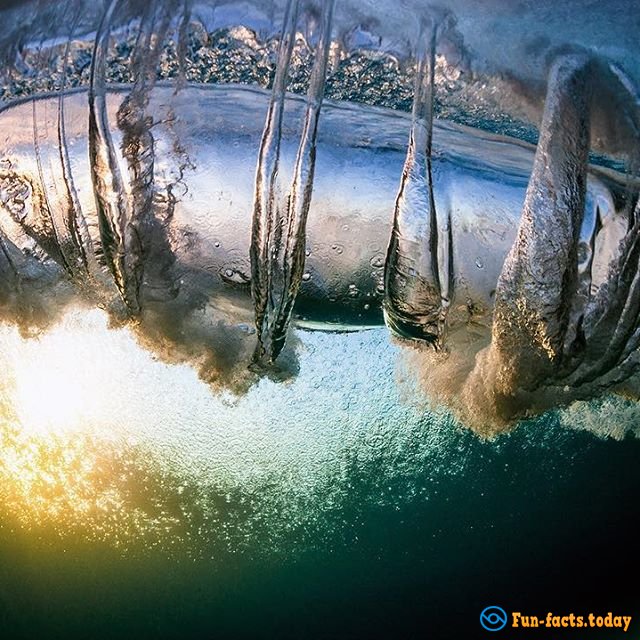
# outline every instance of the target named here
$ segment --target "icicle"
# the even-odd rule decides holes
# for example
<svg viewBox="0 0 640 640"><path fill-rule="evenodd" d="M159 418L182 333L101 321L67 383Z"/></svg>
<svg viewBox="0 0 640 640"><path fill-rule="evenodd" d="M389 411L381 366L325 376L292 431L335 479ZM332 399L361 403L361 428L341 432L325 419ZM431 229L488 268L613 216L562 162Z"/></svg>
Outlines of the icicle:
<svg viewBox="0 0 640 640"><path fill-rule="evenodd" d="M75 260L79 267L87 271L92 271L96 268L93 249L85 217L82 211L72 174L65 128L64 95L66 88L66 74L64 74L60 89L58 100L57 123L57 130L59 155L63 176L62 182L65 192L65 225L76 251ZM72 36L70 36L65 48L63 67L65 70L69 57L69 50Z"/></svg>
<svg viewBox="0 0 640 640"><path fill-rule="evenodd" d="M296 32L298 0L290 0L286 10L272 95L262 139L257 170L251 245L252 293L255 308L258 343L254 361L262 365L272 363L283 348L295 300L304 270L306 221L312 194L318 121L324 92L327 63L331 40L331 25L334 2L330 0L323 3L318 44L307 97L307 104L299 147L297 152L291 185L286 190L279 175L281 135L287 74Z"/></svg>
<svg viewBox="0 0 640 640"><path fill-rule="evenodd" d="M108 120L105 81L106 59L110 36L111 23L120 0L112 0L103 17L97 32L91 68L89 94L89 151L92 182L96 203L102 248L102 252L122 298L130 313L139 313L138 284L132 273L126 249L126 225L131 216L123 181L120 171Z"/></svg>
<svg viewBox="0 0 640 640"><path fill-rule="evenodd" d="M155 142L152 132L153 118L148 112L149 97L156 80L156 73L164 41L176 3L170 0L158 5L151 3L145 7L135 48L132 63L134 82L132 89L117 111L117 124L122 133L122 152L128 168L128 183L130 187L130 200L127 208L128 216L124 230L125 265L128 279L135 291L138 308L142 304L141 287L144 281L153 288L172 289L172 283L166 282L159 286L159 280L165 278L159 273L163 269L157 267L158 257L162 253L162 266L172 260L163 229L154 214L154 182ZM147 260L153 254L155 261Z"/></svg>
<svg viewBox="0 0 640 640"><path fill-rule="evenodd" d="M578 270L577 247L584 213L589 139L591 59L581 53L560 58L551 70L541 131L516 240L505 262L497 286L491 348L501 373L498 377L505 391L517 386L526 389L534 389L557 372L562 360L572 301L578 286Z"/></svg>
<svg viewBox="0 0 640 640"><path fill-rule="evenodd" d="M399 191L396 201L393 226L385 266L385 297L384 306L386 322L393 331L404 337L429 341L438 349L443 347L447 313L453 293L452 231L449 211L437 211L434 193L434 180L432 160L432 141L434 98L435 54L438 25L433 19L423 27L419 42L410 138Z"/></svg>

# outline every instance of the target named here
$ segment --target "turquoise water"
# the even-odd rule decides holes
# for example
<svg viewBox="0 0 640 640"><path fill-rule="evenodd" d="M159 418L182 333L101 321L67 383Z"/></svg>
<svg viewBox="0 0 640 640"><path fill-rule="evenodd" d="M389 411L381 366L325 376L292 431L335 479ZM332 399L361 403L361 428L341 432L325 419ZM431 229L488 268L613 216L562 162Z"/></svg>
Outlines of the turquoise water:
<svg viewBox="0 0 640 640"><path fill-rule="evenodd" d="M446 413L431 409L413 387L400 348L391 344L384 330L352 334L301 334L300 374L290 383L264 381L241 399L219 398L187 368L164 366L138 347L126 331L107 331L102 316L89 314L88 318L75 317L35 345L5 329L0 350L8 360L22 354L22 367L6 363L1 461L3 507L0 534L0 626L6 638L479 638L491 636L479 626L480 610L495 603L508 611L638 615L637 491L640 486L640 448L634 403L606 400L547 415L487 442L459 425ZM63 371L67 396L66 409L43 411L28 403L31 362L58 358L66 331L73 331L76 355ZM588 629L581 637L606 638L634 636ZM102 359L83 365L85 354L101 344ZM73 413L73 391L86 399L83 410ZM555 635L538 630L537 637L579 637L567 629ZM98 407L89 387L98 384L104 405ZM121 378L114 381L111 367L117 365ZM502 637L519 637L510 629Z"/></svg>

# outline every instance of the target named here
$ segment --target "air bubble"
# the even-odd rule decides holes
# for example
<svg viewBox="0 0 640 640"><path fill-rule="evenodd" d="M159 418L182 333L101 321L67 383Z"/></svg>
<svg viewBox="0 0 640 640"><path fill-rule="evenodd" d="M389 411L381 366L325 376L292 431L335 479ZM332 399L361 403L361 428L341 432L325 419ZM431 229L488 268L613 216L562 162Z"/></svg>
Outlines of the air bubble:
<svg viewBox="0 0 640 640"><path fill-rule="evenodd" d="M238 268L226 266L220 270L220 275L224 281L230 284L240 285L244 285L250 283L250 277Z"/></svg>
<svg viewBox="0 0 640 640"><path fill-rule="evenodd" d="M587 262L590 257L591 251L589 245L583 242L578 245L577 252L577 260L579 264L583 264Z"/></svg>
<svg viewBox="0 0 640 640"><path fill-rule="evenodd" d="M385 263L384 256L380 254L379 254L370 259L370 264L371 266L377 269L383 268Z"/></svg>
<svg viewBox="0 0 640 640"><path fill-rule="evenodd" d="M311 275L309 272L305 272L302 276L302 280L305 281L305 282L310 280L311 279Z"/></svg>

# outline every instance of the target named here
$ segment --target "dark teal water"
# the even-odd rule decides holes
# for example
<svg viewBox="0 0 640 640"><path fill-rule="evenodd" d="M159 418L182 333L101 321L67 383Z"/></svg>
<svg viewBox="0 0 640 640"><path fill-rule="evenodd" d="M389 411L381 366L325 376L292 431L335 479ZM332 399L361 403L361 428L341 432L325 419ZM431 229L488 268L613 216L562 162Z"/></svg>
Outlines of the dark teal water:
<svg viewBox="0 0 640 640"><path fill-rule="evenodd" d="M149 549L141 539L122 551L106 540L97 542L44 527L18 528L5 518L0 534L0 626L3 638L446 638L519 637L511 630L490 634L478 626L479 613L487 604L538 615L586 612L635 615L628 635L594 630L549 632L530 630L520 637L575 637L594 638L637 637L640 632L638 509L640 440L605 440L559 427L555 416L550 416L489 444L449 424L452 435L448 449L429 469L416 466L410 448L396 452L396 467L404 471L379 484L380 459L353 465L342 478L350 490L317 518L292 524L288 531L270 532L270 521L252 529L248 544L220 544L215 531L203 532L198 559L193 556L194 541L179 544L169 553L166 548ZM238 507L229 500L227 514Z"/></svg>

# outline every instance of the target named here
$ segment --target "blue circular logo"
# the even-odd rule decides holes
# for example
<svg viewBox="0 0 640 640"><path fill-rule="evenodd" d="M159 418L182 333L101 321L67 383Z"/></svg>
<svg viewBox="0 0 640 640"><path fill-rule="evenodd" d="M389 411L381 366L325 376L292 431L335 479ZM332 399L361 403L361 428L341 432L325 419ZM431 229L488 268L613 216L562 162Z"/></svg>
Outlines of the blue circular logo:
<svg viewBox="0 0 640 640"><path fill-rule="evenodd" d="M500 606L488 606L480 613L480 623L485 630L490 631L498 631L504 628L507 623L507 614Z"/></svg>

